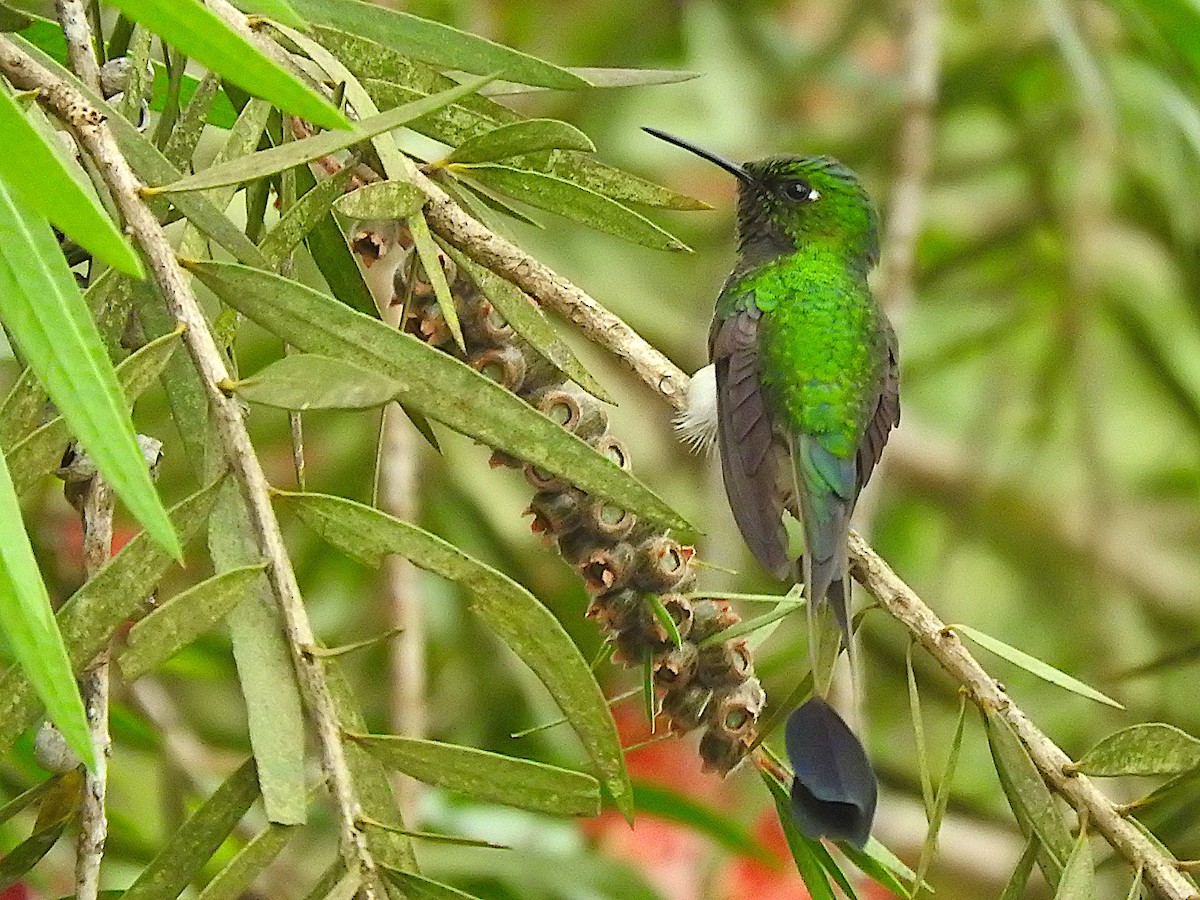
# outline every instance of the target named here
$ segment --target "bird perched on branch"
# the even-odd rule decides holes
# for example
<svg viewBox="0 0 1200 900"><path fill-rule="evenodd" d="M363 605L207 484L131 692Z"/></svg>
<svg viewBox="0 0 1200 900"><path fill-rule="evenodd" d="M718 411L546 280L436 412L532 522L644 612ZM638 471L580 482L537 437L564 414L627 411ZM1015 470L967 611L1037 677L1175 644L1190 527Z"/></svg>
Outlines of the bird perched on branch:
<svg viewBox="0 0 1200 900"><path fill-rule="evenodd" d="M792 788L793 809L800 827L811 837L835 837L861 845L868 837L876 800L876 781L859 740L822 696L819 613L825 605L832 611L841 640L851 648L847 543L851 514L900 415L896 340L888 320L871 296L866 277L879 258L878 221L872 202L852 171L829 157L778 156L739 165L672 135L647 127L648 133L709 160L737 177L737 262L718 296L709 338L710 369L696 374L680 429L693 445L715 433L726 492L737 525L757 560L777 577L804 584L815 695L790 715L786 731L787 750L797 775ZM797 561L789 551L783 511L787 510L800 522L805 550Z"/></svg>

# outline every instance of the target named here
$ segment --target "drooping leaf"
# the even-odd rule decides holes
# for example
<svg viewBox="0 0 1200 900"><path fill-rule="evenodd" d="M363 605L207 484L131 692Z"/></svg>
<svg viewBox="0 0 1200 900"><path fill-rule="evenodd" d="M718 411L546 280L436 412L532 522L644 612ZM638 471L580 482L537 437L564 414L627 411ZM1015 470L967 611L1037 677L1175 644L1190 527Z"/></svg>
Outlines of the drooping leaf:
<svg viewBox="0 0 1200 900"><path fill-rule="evenodd" d="M153 193L178 193L239 184L299 166L385 133L476 91L490 80L489 76L473 79L457 87L394 108L358 122L349 130L324 132L296 141L291 141L202 170L194 175L147 190Z"/></svg>
<svg viewBox="0 0 1200 900"><path fill-rule="evenodd" d="M251 402L284 409L301 411L313 409L366 409L377 407L396 399L400 389L398 384L387 376L347 360L313 354L294 353L286 355L248 378L236 382L233 389L243 398Z"/></svg>
<svg viewBox="0 0 1200 900"><path fill-rule="evenodd" d="M419 213L408 220L409 229L426 279L433 287L439 309L451 334L459 348L465 353L466 347L457 312L455 301L451 293L441 261L441 252L433 238L423 213Z"/></svg>
<svg viewBox="0 0 1200 900"><path fill-rule="evenodd" d="M250 93L268 100L281 108L326 128L347 129L349 124L339 111L317 92L262 53L258 48L197 0L174 0L170 3L162 3L157 0L109 0L125 15L154 33L189 57Z"/></svg>
<svg viewBox="0 0 1200 900"><path fill-rule="evenodd" d="M687 246L643 216L613 199L554 175L495 164L455 164L449 167L451 171L464 174L488 187L515 198L531 206L558 214L593 228L654 249L679 251L688 250Z"/></svg>
<svg viewBox="0 0 1200 900"><path fill-rule="evenodd" d="M347 306L373 318L378 318L378 312L374 299L348 246L345 238L332 213L328 213L317 221L305 239L308 250L334 296ZM298 189L310 193L315 180L306 167L299 167L294 170Z"/></svg>
<svg viewBox="0 0 1200 900"><path fill-rule="evenodd" d="M674 84L701 77L702 73L684 70L664 69L603 67L567 67L569 71L588 81L593 88L612 88ZM530 92L543 89L537 87L506 82L497 82L484 92L491 96Z"/></svg>
<svg viewBox="0 0 1200 900"><path fill-rule="evenodd" d="M812 900L837 900L823 868L817 860L812 849L813 841L801 834L795 824L791 810L791 801L785 788L774 779L767 771L760 769L760 774L774 801L778 818L782 826L787 844L800 875L810 895Z"/></svg>
<svg viewBox="0 0 1200 900"><path fill-rule="evenodd" d="M52 790L63 777L62 775L52 775L34 785L0 807L0 824L4 824L24 810L36 800L40 799L47 791Z"/></svg>
<svg viewBox="0 0 1200 900"><path fill-rule="evenodd" d="M82 246L115 268L140 279L144 274L140 259L109 217L93 191L84 189L6 90L0 89L0 133L5 136L6 152L0 155L0 176L14 194Z"/></svg>
<svg viewBox="0 0 1200 900"><path fill-rule="evenodd" d="M365 185L337 200L334 205L340 214L353 218L394 220L405 219L417 214L428 200L427 195L413 184L397 181L386 181Z"/></svg>
<svg viewBox="0 0 1200 900"><path fill-rule="evenodd" d="M1084 827L1076 839L1053 900L1095 900L1095 889L1094 868L1088 833Z"/></svg>
<svg viewBox="0 0 1200 900"><path fill-rule="evenodd" d="M240 602L227 615L240 686L245 700L249 735L257 770L257 777L268 819L277 824L302 824L306 821L305 732L304 711L282 617L266 574L251 575ZM215 568L219 573L260 563L262 557L245 499L232 479L223 488L209 520L209 550Z"/></svg>
<svg viewBox="0 0 1200 900"><path fill-rule="evenodd" d="M354 173L353 167L347 166L328 178L324 178L302 194L299 198L281 217L274 227L264 235L258 247L270 264L269 268L276 268L312 231L323 220L327 218L334 203L342 196Z"/></svg>
<svg viewBox="0 0 1200 900"><path fill-rule="evenodd" d="M290 825L269 824L245 845L205 887L196 900L239 900L244 897L257 877L279 854L299 830L298 826Z"/></svg>
<svg viewBox="0 0 1200 900"><path fill-rule="evenodd" d="M838 848L858 869L898 897L907 898L915 894L900 879L904 879L915 884L915 873L875 838L870 838L862 850L846 842L838 842ZM926 884L925 889L930 890Z"/></svg>
<svg viewBox="0 0 1200 900"><path fill-rule="evenodd" d="M148 616L134 624L128 635L126 646L117 659L125 681L133 681L160 665L219 622L244 598L249 587L262 572L264 563L230 570L201 582L160 605Z"/></svg>
<svg viewBox="0 0 1200 900"><path fill-rule="evenodd" d="M232 264L191 261L187 266L224 301L302 351L348 359L388 375L402 385L404 402L430 418L522 459L628 511L689 535L695 531L687 522L626 471L480 373L415 338L355 312L312 289L276 275Z"/></svg>
<svg viewBox="0 0 1200 900"><path fill-rule="evenodd" d="M123 622L142 613L145 602L171 564L173 559L145 534L141 533L134 538L64 604L57 614L58 626L75 672L80 672L107 643ZM32 686L19 669L11 668L0 677L0 752L6 751L19 734L32 724L40 708ZM171 509L171 520L182 541L188 540L206 518L215 500L215 485L209 485Z"/></svg>
<svg viewBox="0 0 1200 900"><path fill-rule="evenodd" d="M233 830L259 794L258 784L253 759L246 759L188 819L167 842L123 895L123 900L173 900L182 893Z"/></svg>
<svg viewBox="0 0 1200 900"><path fill-rule="evenodd" d="M932 778L925 737L924 724L919 695L913 664L913 651L915 642L910 642L906 654L906 669L910 706L922 793L927 822L932 820L934 810L935 800L932 784Z"/></svg>
<svg viewBox="0 0 1200 900"><path fill-rule="evenodd" d="M141 181L147 184L165 184L180 179L183 175L134 125L76 78L74 74L20 36L12 36L12 40L37 61L83 94L102 115L127 160ZM249 265L266 266L266 262L257 248L234 223L200 194L180 194L171 198L171 204L193 224L227 250L238 260Z"/></svg>
<svg viewBox="0 0 1200 900"><path fill-rule="evenodd" d="M1006 720L996 714L987 714L985 718L989 745L1001 784L1014 814L1024 833L1034 833L1047 856L1043 869L1050 883L1057 883L1072 849L1072 838L1053 797L1027 752Z"/></svg>
<svg viewBox="0 0 1200 900"><path fill-rule="evenodd" d="M7 458L9 469L17 495L23 495L35 485L38 479L59 467L64 451L71 439L69 423L61 416L49 421L18 442L8 451ZM175 331L153 341L141 348L117 367L116 375L126 402L132 404L162 373L178 344L180 332Z"/></svg>
<svg viewBox="0 0 1200 900"><path fill-rule="evenodd" d="M354 0L291 0L292 4L305 19L314 24L332 26L379 42L414 58L439 67L479 74L498 72L507 80L555 88L574 89L589 86L585 80L563 69L515 50L436 22L405 13Z"/></svg>
<svg viewBox="0 0 1200 900"><path fill-rule="evenodd" d="M37 828L29 837L7 852L0 860L0 891L5 891L21 880L56 844L69 822L69 817L59 817ZM78 779L76 775L76 793L78 793Z"/></svg>
<svg viewBox="0 0 1200 900"><path fill-rule="evenodd" d="M1162 723L1148 723L1131 726L1108 736L1087 752L1074 766L1075 770L1091 776L1150 775L1177 775L1200 767L1200 740L1173 726Z"/></svg>
<svg viewBox="0 0 1200 900"><path fill-rule="evenodd" d="M0 181L0 233L7 236L0 244L0 315L33 370L104 477L142 525L177 558L182 553L143 459L122 394L104 345L48 224L23 207Z"/></svg>
<svg viewBox="0 0 1200 900"><path fill-rule="evenodd" d="M468 139L455 148L446 159L446 163L482 163L505 159L517 155L552 149L569 149L594 153L595 146L587 135L578 129L564 122L550 119L530 119L501 125L492 130Z"/></svg>
<svg viewBox="0 0 1200 900"><path fill-rule="evenodd" d="M459 792L482 802L493 802L533 811L565 816L595 816L600 810L599 782L590 775L532 761L509 757L473 748L420 739L395 736L356 735L352 738L364 746L389 768L402 772L425 783Z"/></svg>
<svg viewBox="0 0 1200 900"><path fill-rule="evenodd" d="M612 397L595 379L567 344L559 336L540 309L521 289L472 260L456 248L446 246L446 250L459 268L464 271L508 324L544 358L566 377L603 402L614 403Z"/></svg>
<svg viewBox="0 0 1200 900"><path fill-rule="evenodd" d="M1047 664L997 639L968 626L957 624L950 627L966 636L985 648L1040 678L1072 692L1118 709L1124 709L1124 706L1095 689Z"/></svg>
<svg viewBox="0 0 1200 900"><path fill-rule="evenodd" d="M474 896L444 884L424 877L413 872L403 872L391 869L385 869L385 876L390 883L401 889L406 900L479 900Z"/></svg>
<svg viewBox="0 0 1200 900"><path fill-rule="evenodd" d="M1040 844L1036 834L1032 832L1027 837L1025 846L999 900L1022 900L1026 895L1026 888L1038 855Z"/></svg>
<svg viewBox="0 0 1200 900"><path fill-rule="evenodd" d="M0 456L0 620L4 627L5 641L67 743L90 768L95 761L83 705L67 654L50 605L50 599L26 532L17 495L2 456Z"/></svg>
<svg viewBox="0 0 1200 900"><path fill-rule="evenodd" d="M962 741L967 710L966 696L961 696L959 714L947 761L939 783L935 800L931 810L927 835L923 847L914 883L918 885L924 884L926 876L937 852L941 825L948 805L953 777L956 770Z"/></svg>
<svg viewBox="0 0 1200 900"><path fill-rule="evenodd" d="M557 619L529 592L495 569L477 561L432 534L372 508L345 499L312 493L279 494L281 501L328 541L366 564L378 566L387 554L400 554L418 566L453 581L472 592L471 606L543 682L583 743L596 771L623 813L632 816L631 790L616 729L603 695L590 668Z"/></svg>

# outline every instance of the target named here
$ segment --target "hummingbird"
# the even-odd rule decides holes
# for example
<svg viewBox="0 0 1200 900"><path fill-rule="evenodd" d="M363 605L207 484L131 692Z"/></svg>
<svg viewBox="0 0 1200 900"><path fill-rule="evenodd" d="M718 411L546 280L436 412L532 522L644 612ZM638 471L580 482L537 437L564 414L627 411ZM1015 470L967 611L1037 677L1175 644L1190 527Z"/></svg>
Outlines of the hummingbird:
<svg viewBox="0 0 1200 900"><path fill-rule="evenodd" d="M758 561L776 577L804 585L815 696L790 715L784 735L796 775L792 789L793 813L807 836L843 838L861 846L868 837L876 800L876 781L860 741L822 696L817 671L817 611L827 604L836 620L841 641L851 650L847 542L853 509L900 417L897 343L889 320L872 297L866 278L879 259L879 221L869 196L852 170L828 156L778 155L740 165L678 137L647 127L646 132L710 161L737 178L737 259L717 298L708 344L711 365L694 377L681 430L687 440L701 445L715 437L728 502L743 538ZM800 522L805 550L797 561L789 555L784 510Z"/></svg>

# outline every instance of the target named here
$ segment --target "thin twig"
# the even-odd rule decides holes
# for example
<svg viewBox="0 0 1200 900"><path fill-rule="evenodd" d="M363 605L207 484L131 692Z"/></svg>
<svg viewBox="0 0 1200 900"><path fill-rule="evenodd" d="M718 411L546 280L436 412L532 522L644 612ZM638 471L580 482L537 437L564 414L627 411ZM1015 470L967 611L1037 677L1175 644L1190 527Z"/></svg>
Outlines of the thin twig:
<svg viewBox="0 0 1200 900"><path fill-rule="evenodd" d="M75 865L76 896L82 900L96 900L99 893L100 872L106 843L108 822L106 813L107 765L111 749L109 726L110 652L105 647L83 672L79 685L95 762L93 769L85 772L81 801ZM83 482L66 481L66 491L77 499L83 533L82 554L86 578L92 578L111 557L114 503L111 486L95 471ZM81 0L56 0L56 12L66 43L70 65L84 83L95 90L100 91L100 69L94 50L88 17Z"/></svg>
<svg viewBox="0 0 1200 900"><path fill-rule="evenodd" d="M157 287L173 316L185 325L184 341L205 387L227 459L246 500L274 596L280 608L301 691L316 728L321 755L338 811L342 856L349 870L362 872L364 896L377 897L375 864L357 820L362 813L343 748L335 706L319 662L304 652L316 642L270 500L269 486L247 431L239 403L218 388L230 377L188 280L158 222L140 197L141 186L99 113L80 92L36 63L8 39L0 37L0 69L16 86L40 91L39 100L71 129L83 150L94 160L122 214L128 230L144 252Z"/></svg>
<svg viewBox="0 0 1200 900"><path fill-rule="evenodd" d="M81 0L55 0L57 18L66 41L69 65L85 85L98 92L100 91L100 67L95 55L92 39L92 33L86 11Z"/></svg>
<svg viewBox="0 0 1200 900"><path fill-rule="evenodd" d="M98 897L100 869L107 837L106 799L108 758L112 749L108 725L110 652L106 647L93 661L79 680L96 767L86 773L80 809L80 820L75 869L76 895L80 900L94 900ZM114 503L111 487L98 473L87 483L82 502L83 558L86 574L89 579L104 566L111 556Z"/></svg>

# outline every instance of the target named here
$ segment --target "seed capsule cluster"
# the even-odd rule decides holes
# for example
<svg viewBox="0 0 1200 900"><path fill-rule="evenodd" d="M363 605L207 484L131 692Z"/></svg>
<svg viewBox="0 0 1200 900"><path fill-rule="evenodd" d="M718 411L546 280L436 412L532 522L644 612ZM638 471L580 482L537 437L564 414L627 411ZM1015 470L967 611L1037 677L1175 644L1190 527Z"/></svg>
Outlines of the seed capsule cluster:
<svg viewBox="0 0 1200 900"><path fill-rule="evenodd" d="M614 657L631 666L651 665L658 703L675 734L703 728L699 750L705 770L726 774L743 759L753 740L766 695L754 674L750 652L743 638L721 640L721 633L740 620L726 601L685 597L695 586L691 547L679 544L667 533L603 499L591 496L534 467L497 451L491 464L520 468L536 492L528 508L533 530L555 544L563 557L579 570L591 598L587 614L601 625L615 648ZM569 382L516 333L468 277L451 271L449 276L467 348L465 358L455 343L427 284L396 285L396 297L413 293L405 328L431 344L457 356L518 396L625 468L630 469L630 455L624 443L608 432L607 416L599 402ZM664 620L668 615L678 636L678 644ZM397 280L403 279L407 266L397 269Z"/></svg>

